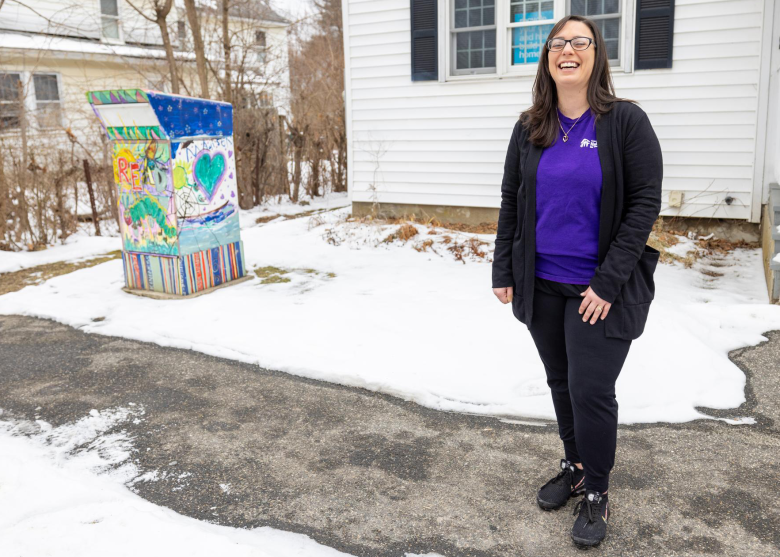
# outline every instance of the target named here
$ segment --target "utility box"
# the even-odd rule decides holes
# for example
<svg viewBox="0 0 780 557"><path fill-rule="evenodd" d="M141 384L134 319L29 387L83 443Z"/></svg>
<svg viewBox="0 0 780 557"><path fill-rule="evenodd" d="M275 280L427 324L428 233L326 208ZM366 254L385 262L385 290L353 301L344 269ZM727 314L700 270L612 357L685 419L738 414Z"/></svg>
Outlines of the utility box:
<svg viewBox="0 0 780 557"><path fill-rule="evenodd" d="M202 293L246 277L244 254L240 233L233 135L233 112L231 104L140 89L89 91L87 97L110 140L119 212L126 290L138 294L167 297L184 297Z"/></svg>

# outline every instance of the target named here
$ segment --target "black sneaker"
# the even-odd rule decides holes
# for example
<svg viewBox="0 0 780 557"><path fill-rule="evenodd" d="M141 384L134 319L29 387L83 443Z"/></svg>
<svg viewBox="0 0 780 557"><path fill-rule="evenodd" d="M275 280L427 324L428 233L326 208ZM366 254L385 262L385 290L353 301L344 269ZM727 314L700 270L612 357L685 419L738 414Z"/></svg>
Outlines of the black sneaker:
<svg viewBox="0 0 780 557"><path fill-rule="evenodd" d="M587 490L583 499L578 502L574 510L575 516L579 511L579 515L574 524L570 534L576 546L584 548L597 546L605 537L609 512L609 504L607 496L592 490Z"/></svg>
<svg viewBox="0 0 780 557"><path fill-rule="evenodd" d="M557 509L565 505L568 501L570 497L581 494L585 491L584 484L584 470L579 469L569 461L561 459L560 464L561 470L556 477L550 480L540 488L537 494L537 502L540 507L545 510L552 510Z"/></svg>

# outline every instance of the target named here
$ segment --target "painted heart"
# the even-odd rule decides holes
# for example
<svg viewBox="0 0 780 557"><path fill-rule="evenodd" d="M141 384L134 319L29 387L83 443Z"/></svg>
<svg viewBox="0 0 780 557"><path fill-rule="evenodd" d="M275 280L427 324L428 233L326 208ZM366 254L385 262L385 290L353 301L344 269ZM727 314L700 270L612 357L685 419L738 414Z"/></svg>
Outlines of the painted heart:
<svg viewBox="0 0 780 557"><path fill-rule="evenodd" d="M204 151L197 159L194 166L193 171L196 183L210 202L212 200L227 170L226 159L222 153L217 153L212 157L210 153Z"/></svg>

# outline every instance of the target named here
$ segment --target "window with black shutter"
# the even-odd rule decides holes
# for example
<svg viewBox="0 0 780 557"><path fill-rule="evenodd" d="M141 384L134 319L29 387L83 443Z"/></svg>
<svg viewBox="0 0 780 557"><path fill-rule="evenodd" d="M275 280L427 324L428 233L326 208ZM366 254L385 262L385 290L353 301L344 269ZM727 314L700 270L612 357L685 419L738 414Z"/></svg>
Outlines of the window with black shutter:
<svg viewBox="0 0 780 557"><path fill-rule="evenodd" d="M673 29L674 17L674 0L637 0L637 14L635 60L635 69L672 68Z"/></svg>
<svg viewBox="0 0 780 557"><path fill-rule="evenodd" d="M411 53L412 81L438 80L438 45L437 32L438 28L437 13L437 0L411 0Z"/></svg>

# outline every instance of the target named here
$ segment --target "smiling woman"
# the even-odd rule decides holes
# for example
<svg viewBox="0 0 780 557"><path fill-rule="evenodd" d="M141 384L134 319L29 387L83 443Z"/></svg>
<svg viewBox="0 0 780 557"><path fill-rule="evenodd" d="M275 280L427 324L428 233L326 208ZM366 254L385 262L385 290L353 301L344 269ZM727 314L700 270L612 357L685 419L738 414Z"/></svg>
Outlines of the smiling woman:
<svg viewBox="0 0 780 557"><path fill-rule="evenodd" d="M645 244L661 208L662 159L660 145L646 114L634 102L616 97L609 67L609 55L598 24L581 16L566 16L553 26L540 53L531 107L523 113L514 128L507 153L501 190L502 197L493 266L493 292L502 303L511 303L514 315L528 327L546 371L565 452L558 474L537 491L537 504L546 511L564 506L570 497L584 494L570 535L577 546L595 546L604 539L609 515L608 484L615 457L617 426L616 382L633 340L642 334L654 292L653 274L660 254Z"/></svg>

